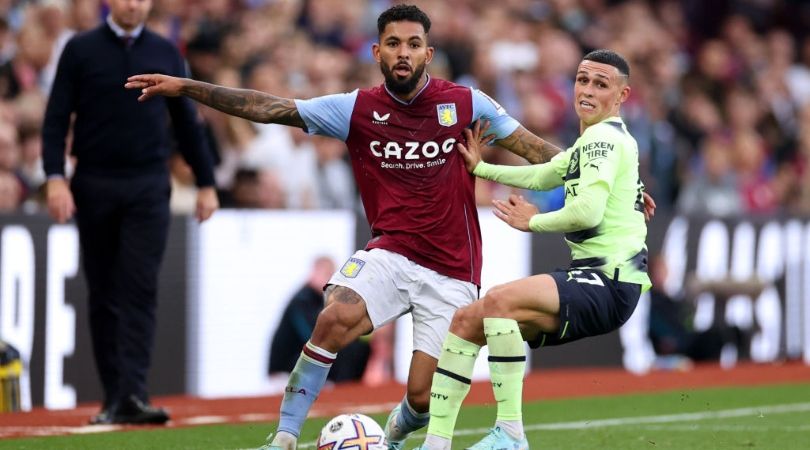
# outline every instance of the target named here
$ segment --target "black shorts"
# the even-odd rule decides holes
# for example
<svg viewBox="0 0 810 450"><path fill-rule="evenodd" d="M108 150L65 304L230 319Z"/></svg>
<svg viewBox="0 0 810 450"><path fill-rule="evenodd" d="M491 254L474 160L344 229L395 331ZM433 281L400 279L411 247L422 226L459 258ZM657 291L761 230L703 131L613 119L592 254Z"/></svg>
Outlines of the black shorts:
<svg viewBox="0 0 810 450"><path fill-rule="evenodd" d="M550 274L556 282L560 299L560 329L555 333L541 333L533 340L529 342L531 348L563 344L587 337L608 333L618 328L628 320L637 305L641 291L641 285L613 280L599 270L587 269L568 269L555 271Z"/></svg>

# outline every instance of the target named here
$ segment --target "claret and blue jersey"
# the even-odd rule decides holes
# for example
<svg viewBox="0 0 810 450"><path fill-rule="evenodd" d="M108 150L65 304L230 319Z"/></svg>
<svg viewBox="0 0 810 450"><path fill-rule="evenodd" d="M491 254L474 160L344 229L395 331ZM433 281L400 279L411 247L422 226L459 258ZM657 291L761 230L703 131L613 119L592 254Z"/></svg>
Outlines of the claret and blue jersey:
<svg viewBox="0 0 810 450"><path fill-rule="evenodd" d="M463 136L462 131L480 118L491 122L490 131L499 139L510 135L520 125L495 102L480 91L435 78L429 78L423 89L410 102L403 102L386 90L385 85L295 102L309 133L334 137L345 141L351 157L355 178L372 232L372 239L366 248L382 248L402 254L417 263L449 277L480 284L481 258L481 238L474 196L475 178L468 173L455 145Z"/></svg>

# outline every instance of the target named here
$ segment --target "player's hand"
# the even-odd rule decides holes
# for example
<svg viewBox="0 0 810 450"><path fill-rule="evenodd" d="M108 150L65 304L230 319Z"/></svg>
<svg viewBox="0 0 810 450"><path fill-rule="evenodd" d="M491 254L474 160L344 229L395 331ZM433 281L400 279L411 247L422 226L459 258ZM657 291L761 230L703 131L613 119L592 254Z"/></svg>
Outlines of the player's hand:
<svg viewBox="0 0 810 450"><path fill-rule="evenodd" d="M200 223L210 218L215 211L219 208L219 203L215 188L213 187L204 187L199 189L197 194L195 216Z"/></svg>
<svg viewBox="0 0 810 450"><path fill-rule="evenodd" d="M63 178L50 178L46 184L46 194L48 211L52 218L59 223L64 223L72 217L76 210L73 196L69 188L67 181Z"/></svg>
<svg viewBox="0 0 810 450"><path fill-rule="evenodd" d="M650 221L654 217L656 206L656 204L652 196L650 196L647 192L643 192L644 212L645 217L646 221Z"/></svg>
<svg viewBox="0 0 810 450"><path fill-rule="evenodd" d="M496 209L492 211L495 215L512 227L522 231L529 231L529 222L532 217L540 212L538 208L534 205L525 200L523 196L512 194L507 201L497 200L492 200Z"/></svg>
<svg viewBox="0 0 810 450"><path fill-rule="evenodd" d="M146 74L130 76L127 80L124 87L128 89L141 89L142 95L137 99L142 102L154 96L159 95L174 97L181 95L181 91L183 83L181 78L158 74Z"/></svg>
<svg viewBox="0 0 810 450"><path fill-rule="evenodd" d="M479 120L473 123L473 129L464 129L464 135L467 146L459 142L455 145L464 159L467 170L472 174L477 164L482 161L481 154L481 147L488 145L495 138L495 134L486 135L490 125L489 121L483 121Z"/></svg>

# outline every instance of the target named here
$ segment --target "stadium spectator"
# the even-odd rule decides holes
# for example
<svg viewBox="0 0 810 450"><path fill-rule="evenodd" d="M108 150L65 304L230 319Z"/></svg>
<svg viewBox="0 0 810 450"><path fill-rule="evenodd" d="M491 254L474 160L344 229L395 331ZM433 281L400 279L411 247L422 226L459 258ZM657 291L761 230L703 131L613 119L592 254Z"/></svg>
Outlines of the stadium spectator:
<svg viewBox="0 0 810 450"><path fill-rule="evenodd" d="M72 8L70 16L70 27L77 32L86 31L90 30L96 27L100 20L105 17L99 13L102 11L101 0L73 0L69 3Z"/></svg>
<svg viewBox="0 0 810 450"><path fill-rule="evenodd" d="M286 390L278 431L266 447L272 449L294 449L305 417L323 385L337 352L359 337L409 312L414 316L414 348L406 398L390 415L386 428L387 440L398 449L410 433L424 426L428 420L429 384L452 311L475 300L480 282L481 240L474 200L474 179L465 172L460 155L452 150L463 129L478 119L490 120L499 145L535 163L548 160L560 150L524 129L491 99L479 91L430 77L424 70L433 58L433 48L426 44L431 20L419 9L410 5L397 5L385 11L378 19L379 40L371 49L385 79L383 86L306 100L293 100L256 91L231 89L193 80L154 74L129 77L128 88L141 90L143 102L157 95L184 95L228 113L256 121L284 124L302 128L311 133L340 138L349 146L355 175L373 236L365 250L357 251L329 281L327 306L320 314L311 338L305 345Z"/></svg>
<svg viewBox="0 0 810 450"><path fill-rule="evenodd" d="M324 289L330 278L336 269L334 261L330 257L322 256L315 259L306 283L293 295L286 307L271 341L268 371L270 375L281 373L288 374L292 372L300 354L300 350L310 338L319 313L324 307ZM339 353L326 379L336 382L360 380L366 368L370 353L369 342L358 339L351 343Z"/></svg>
<svg viewBox="0 0 810 450"><path fill-rule="evenodd" d="M89 32L78 34L67 43L60 59L43 126L43 164L47 179L46 193L49 213L57 222L64 223L76 213L84 272L89 292L88 304L90 331L96 364L105 396L101 412L91 419L91 423L161 424L170 419L165 410L150 405L147 393L147 377L155 331L158 271L168 238L170 177L167 165L171 150L168 122L170 116L181 151L193 169L198 187L195 216L201 221L207 220L219 206L214 187L212 160L204 141L193 104L185 99L156 99L147 103L138 103L134 94L121 88L126 76L150 68L177 75L185 75L184 62L173 45L143 26L152 1L109 0L110 13L105 22ZM69 181L65 175L66 139L75 112L71 152L77 160L75 173Z"/></svg>
<svg viewBox="0 0 810 450"><path fill-rule="evenodd" d="M3 94L7 98L12 98L31 90L40 90L44 87L42 83L43 78L42 71L46 66L51 54L51 44L42 25L37 21L33 20L26 22L16 35L16 50L12 59L5 63L4 67L0 69L1 76L0 85L4 90Z"/></svg>
<svg viewBox="0 0 810 450"><path fill-rule="evenodd" d="M32 193L37 191L45 182L45 174L42 165L42 144L40 123L20 125L19 134L21 152L21 157L18 168L27 190Z"/></svg>
<svg viewBox="0 0 810 450"><path fill-rule="evenodd" d="M805 215L810 214L810 103L801 110L799 133L796 152L789 164L786 164L781 176L791 180L798 180L789 192L787 192L787 199L789 211L795 214L800 214Z"/></svg>
<svg viewBox="0 0 810 450"><path fill-rule="evenodd" d="M279 176L273 170L265 169L241 168L236 171L232 190L231 203L227 203L228 207L243 208L270 209L282 209L286 207L286 194Z"/></svg>
<svg viewBox="0 0 810 450"><path fill-rule="evenodd" d="M222 66L221 61L221 51L222 33L217 29L207 29L203 27L192 40L187 43L186 48L186 54L188 61L191 74L197 78L208 81L212 81L218 69Z"/></svg>
<svg viewBox="0 0 810 450"><path fill-rule="evenodd" d="M215 176L218 188L226 192L232 192L236 171L241 167L243 155L250 144L256 137L257 132L252 123L241 118L224 114L209 107L201 105L200 112L208 125L219 154L220 160L215 171ZM234 69L229 67L219 68L215 76L215 84L231 87L239 87L241 83L240 74Z"/></svg>
<svg viewBox="0 0 810 450"><path fill-rule="evenodd" d="M282 207L294 209L314 209L317 205L317 189L316 182L317 170L316 155L311 145L299 145L293 135L295 131L278 123L254 124L256 134L247 144L239 156L240 167L251 168L263 173L273 173L280 183L284 198ZM266 60L253 66L247 76L248 87L263 92L277 92L284 96L289 89L285 87L282 72L277 65Z"/></svg>
<svg viewBox="0 0 810 450"><path fill-rule="evenodd" d="M653 367L667 370L688 369L694 361L718 361L724 367L731 367L740 359L750 358L749 351L756 329L755 325L745 319L729 319L729 315L745 298L756 299L769 285L754 274L738 277L733 275L715 279L705 279L694 273L687 273L682 284L676 287L668 281L669 269L664 254L657 254L650 259L650 275L653 285L650 291L650 303L648 336L657 356ZM710 295L713 299L713 308L709 314L698 314L698 303L703 295Z"/></svg>
<svg viewBox="0 0 810 450"><path fill-rule="evenodd" d="M44 94L49 94L54 79L59 58L64 47L68 40L75 32L67 26L68 0L44 0L41 5L38 11L38 20L42 25L47 41L51 43L51 48L47 64L41 69L40 84Z"/></svg>
<svg viewBox="0 0 810 450"><path fill-rule="evenodd" d="M739 177L739 190L743 200L743 206L747 213L756 215L776 212L778 206L782 201L781 190L777 189L774 177L774 168L767 152L763 138L753 130L747 130L733 133L729 148L725 150L732 152L734 168Z"/></svg>
<svg viewBox="0 0 810 450"><path fill-rule="evenodd" d="M13 173L18 169L21 154L17 131L9 124L0 122L0 169Z"/></svg>
<svg viewBox="0 0 810 450"><path fill-rule="evenodd" d="M17 176L13 173L3 169L0 169L0 212L5 213L9 213L17 211L21 203L24 192L22 184Z"/></svg>
<svg viewBox="0 0 810 450"><path fill-rule="evenodd" d="M694 306L693 299L682 298L687 289L683 289L676 295L670 295L667 291L667 282L668 270L666 259L661 255L656 255L650 258L649 270L652 286L649 292L650 298L649 325L648 335L657 356L654 367L664 369L688 369L693 361L718 360L725 340L719 328L715 326L699 331L694 329Z"/></svg>
<svg viewBox="0 0 810 450"><path fill-rule="evenodd" d="M756 130L765 142L764 168L775 177L776 212L787 212L792 204L780 192L792 197L803 179L783 175L795 171L801 109L810 99L810 39L801 20L810 8L802 2L774 0L770 9L751 8L751 1L734 0L700 9L698 2L668 1L593 1L539 2L528 0L488 3L482 0L458 2L423 2L425 9L436 18L431 39L437 47L431 74L438 77L439 61L444 61L450 79L489 92L531 131L548 137L551 142L570 142L577 134L577 125L564 105L571 72L571 55L590 48L611 48L624 53L639 74L632 98L625 104L625 120L639 143L643 179L663 209L676 207L680 193L703 165L699 162L703 139L718 129L732 129L733 115L753 115L735 99L740 91L748 95L756 106ZM253 87L249 76L256 65L269 62L278 86L268 91L299 99L380 83L379 73L367 50L374 40L373 17L387 7L388 0L352 0L331 8L331 0L271 2L201 2L189 0L157 0L150 24L185 51L192 63L195 78L236 87ZM4 2L0 7L0 96L14 101L22 91L40 90L47 85L47 62L57 60L57 30L85 31L98 23L105 8L100 0ZM215 128L216 146L223 161L236 161L228 152L243 146L253 126L240 124L237 141ZM237 164L224 165L217 171L217 186L228 197ZM526 53L526 60L502 64L504 56L517 48ZM559 198L535 198L550 209L559 206ZM232 82L220 82L217 72L233 71ZM311 148L312 137L295 142L296 146ZM507 51L494 51L494 42ZM214 128L211 112L204 112ZM300 203L287 202L287 209Z"/></svg>
<svg viewBox="0 0 810 450"><path fill-rule="evenodd" d="M479 144L482 134L478 124L471 130L465 130L467 146L458 144L468 171L474 175L521 188L543 190L564 185L566 190L565 205L560 211L541 214L535 206L516 194L494 202L496 216L518 230L540 232L563 232L572 254L571 268L533 276L494 287L480 300L458 310L454 316L440 356L431 388L430 421L425 442L419 449L450 450L457 416L470 387L474 365L481 346L488 345L490 376L497 407L496 424L485 437L469 449L478 450L501 449L529 450L523 426L521 402L526 361L525 339L532 348L561 344L614 331L631 316L642 292L650 288L647 267L646 228L642 198L643 187L638 174L638 146L620 116L620 107L629 97L630 68L624 58L610 50L596 50L585 55L577 70L574 91L574 108L580 120L581 137L568 149L547 163L528 167L502 166L482 163Z"/></svg>
<svg viewBox="0 0 810 450"><path fill-rule="evenodd" d="M14 34L7 19L5 14L0 14L0 64L4 64L13 58L15 50L13 42L14 38Z"/></svg>
<svg viewBox="0 0 810 450"><path fill-rule="evenodd" d="M4 212L13 212L18 210L30 193L30 190L20 164L22 153L17 131L11 125L0 122L0 170L3 174L4 181L3 192L4 199L2 208Z"/></svg>
<svg viewBox="0 0 810 450"><path fill-rule="evenodd" d="M311 142L317 158L317 173L315 177L318 207L322 209L352 209L356 203L356 193L353 187L351 168L344 158L348 157L345 146L337 140L321 137L314 137Z"/></svg>
<svg viewBox="0 0 810 450"><path fill-rule="evenodd" d="M679 210L685 214L722 217L734 216L743 212L742 200L736 175L732 168L732 162L729 148L730 144L728 139L718 135L713 135L705 140L702 147L701 161L703 165L701 170L693 172L692 176L681 193L678 205Z"/></svg>

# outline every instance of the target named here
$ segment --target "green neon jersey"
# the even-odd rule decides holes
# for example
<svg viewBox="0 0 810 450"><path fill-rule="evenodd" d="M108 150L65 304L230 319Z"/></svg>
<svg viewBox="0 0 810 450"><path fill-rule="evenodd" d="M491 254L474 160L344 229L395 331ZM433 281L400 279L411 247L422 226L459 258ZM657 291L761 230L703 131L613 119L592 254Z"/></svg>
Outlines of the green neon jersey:
<svg viewBox="0 0 810 450"><path fill-rule="evenodd" d="M503 166L480 163L475 168L474 175L516 187L537 190L546 190L565 185L565 203L561 210L533 215L529 225L531 230L537 232L563 232L571 250L573 267L600 269L612 279L617 273L620 281L640 284L645 292L651 285L646 269L647 251L645 242L647 231L644 215L643 194L644 187L639 178L639 160L637 144L620 117L612 117L588 127L572 147L554 157L548 163L530 166Z"/></svg>

